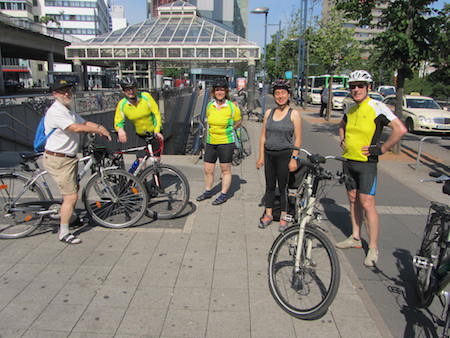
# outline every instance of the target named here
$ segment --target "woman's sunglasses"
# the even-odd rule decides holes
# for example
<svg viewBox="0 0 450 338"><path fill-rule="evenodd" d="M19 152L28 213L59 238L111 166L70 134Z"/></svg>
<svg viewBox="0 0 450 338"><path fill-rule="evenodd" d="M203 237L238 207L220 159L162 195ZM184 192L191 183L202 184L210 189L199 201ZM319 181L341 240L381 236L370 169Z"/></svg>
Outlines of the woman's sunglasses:
<svg viewBox="0 0 450 338"><path fill-rule="evenodd" d="M349 87L350 90L355 89L357 87L361 89L365 87L367 85L363 84L359 84L355 85L354 84L350 84Z"/></svg>

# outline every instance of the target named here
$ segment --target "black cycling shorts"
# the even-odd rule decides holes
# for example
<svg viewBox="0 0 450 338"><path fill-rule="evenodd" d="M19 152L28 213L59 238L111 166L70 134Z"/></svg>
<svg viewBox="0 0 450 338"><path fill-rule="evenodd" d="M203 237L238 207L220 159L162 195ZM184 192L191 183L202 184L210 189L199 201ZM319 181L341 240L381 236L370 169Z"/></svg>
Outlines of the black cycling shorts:
<svg viewBox="0 0 450 338"><path fill-rule="evenodd" d="M375 195L376 191L377 177L377 162L364 162L348 160L349 161L343 162L343 172L346 176L345 186L348 191L357 189L359 193L370 195Z"/></svg>
<svg viewBox="0 0 450 338"><path fill-rule="evenodd" d="M235 146L235 143L223 144L209 144L207 143L205 147L204 161L208 163L215 163L219 157L219 163L232 163L232 157Z"/></svg>

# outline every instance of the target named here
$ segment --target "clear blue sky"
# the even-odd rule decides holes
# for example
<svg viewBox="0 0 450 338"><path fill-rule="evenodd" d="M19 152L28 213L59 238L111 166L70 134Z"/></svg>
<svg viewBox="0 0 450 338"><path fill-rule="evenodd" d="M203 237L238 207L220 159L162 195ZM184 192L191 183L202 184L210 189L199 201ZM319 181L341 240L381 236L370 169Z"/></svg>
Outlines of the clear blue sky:
<svg viewBox="0 0 450 338"><path fill-rule="evenodd" d="M280 0L277 2L273 0L249 0L248 5L249 11L258 7L264 6L269 8L268 21L268 44L270 41L270 36L276 33L280 19L283 28L290 18L290 13L295 12L299 7L302 1L298 0ZM125 14L128 20L129 24L132 24L144 21L146 14L146 0L111 0L111 4L122 5L125 7ZM249 13L248 39L255 42L262 47L264 43L264 14L253 14ZM309 0L308 3L310 9L313 4L313 16L320 16L322 0L317 1ZM438 8L442 8L446 0L438 0L433 6ZM309 17L311 12L308 9L308 15Z"/></svg>

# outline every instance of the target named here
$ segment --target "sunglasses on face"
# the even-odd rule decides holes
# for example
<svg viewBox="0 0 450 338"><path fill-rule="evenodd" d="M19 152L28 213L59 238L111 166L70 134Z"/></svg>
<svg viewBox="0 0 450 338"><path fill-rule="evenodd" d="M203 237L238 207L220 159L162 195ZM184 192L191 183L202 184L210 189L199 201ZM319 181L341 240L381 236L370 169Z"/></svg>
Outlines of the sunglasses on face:
<svg viewBox="0 0 450 338"><path fill-rule="evenodd" d="M356 88L357 87L361 89L365 87L367 85L363 84L350 84L349 87L350 90L352 90Z"/></svg>

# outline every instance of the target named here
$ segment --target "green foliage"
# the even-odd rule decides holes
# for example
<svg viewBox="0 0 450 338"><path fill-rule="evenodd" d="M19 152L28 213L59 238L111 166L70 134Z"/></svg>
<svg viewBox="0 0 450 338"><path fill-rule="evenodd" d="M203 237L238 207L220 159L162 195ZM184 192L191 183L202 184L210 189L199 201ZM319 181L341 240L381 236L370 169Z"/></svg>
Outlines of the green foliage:
<svg viewBox="0 0 450 338"><path fill-rule="evenodd" d="M450 97L450 84L448 83L439 82L435 81L436 75L433 73L428 76L424 78L419 78L416 72L413 78L409 80L405 81L405 93L418 92L425 96L430 96L434 98L445 99Z"/></svg>

